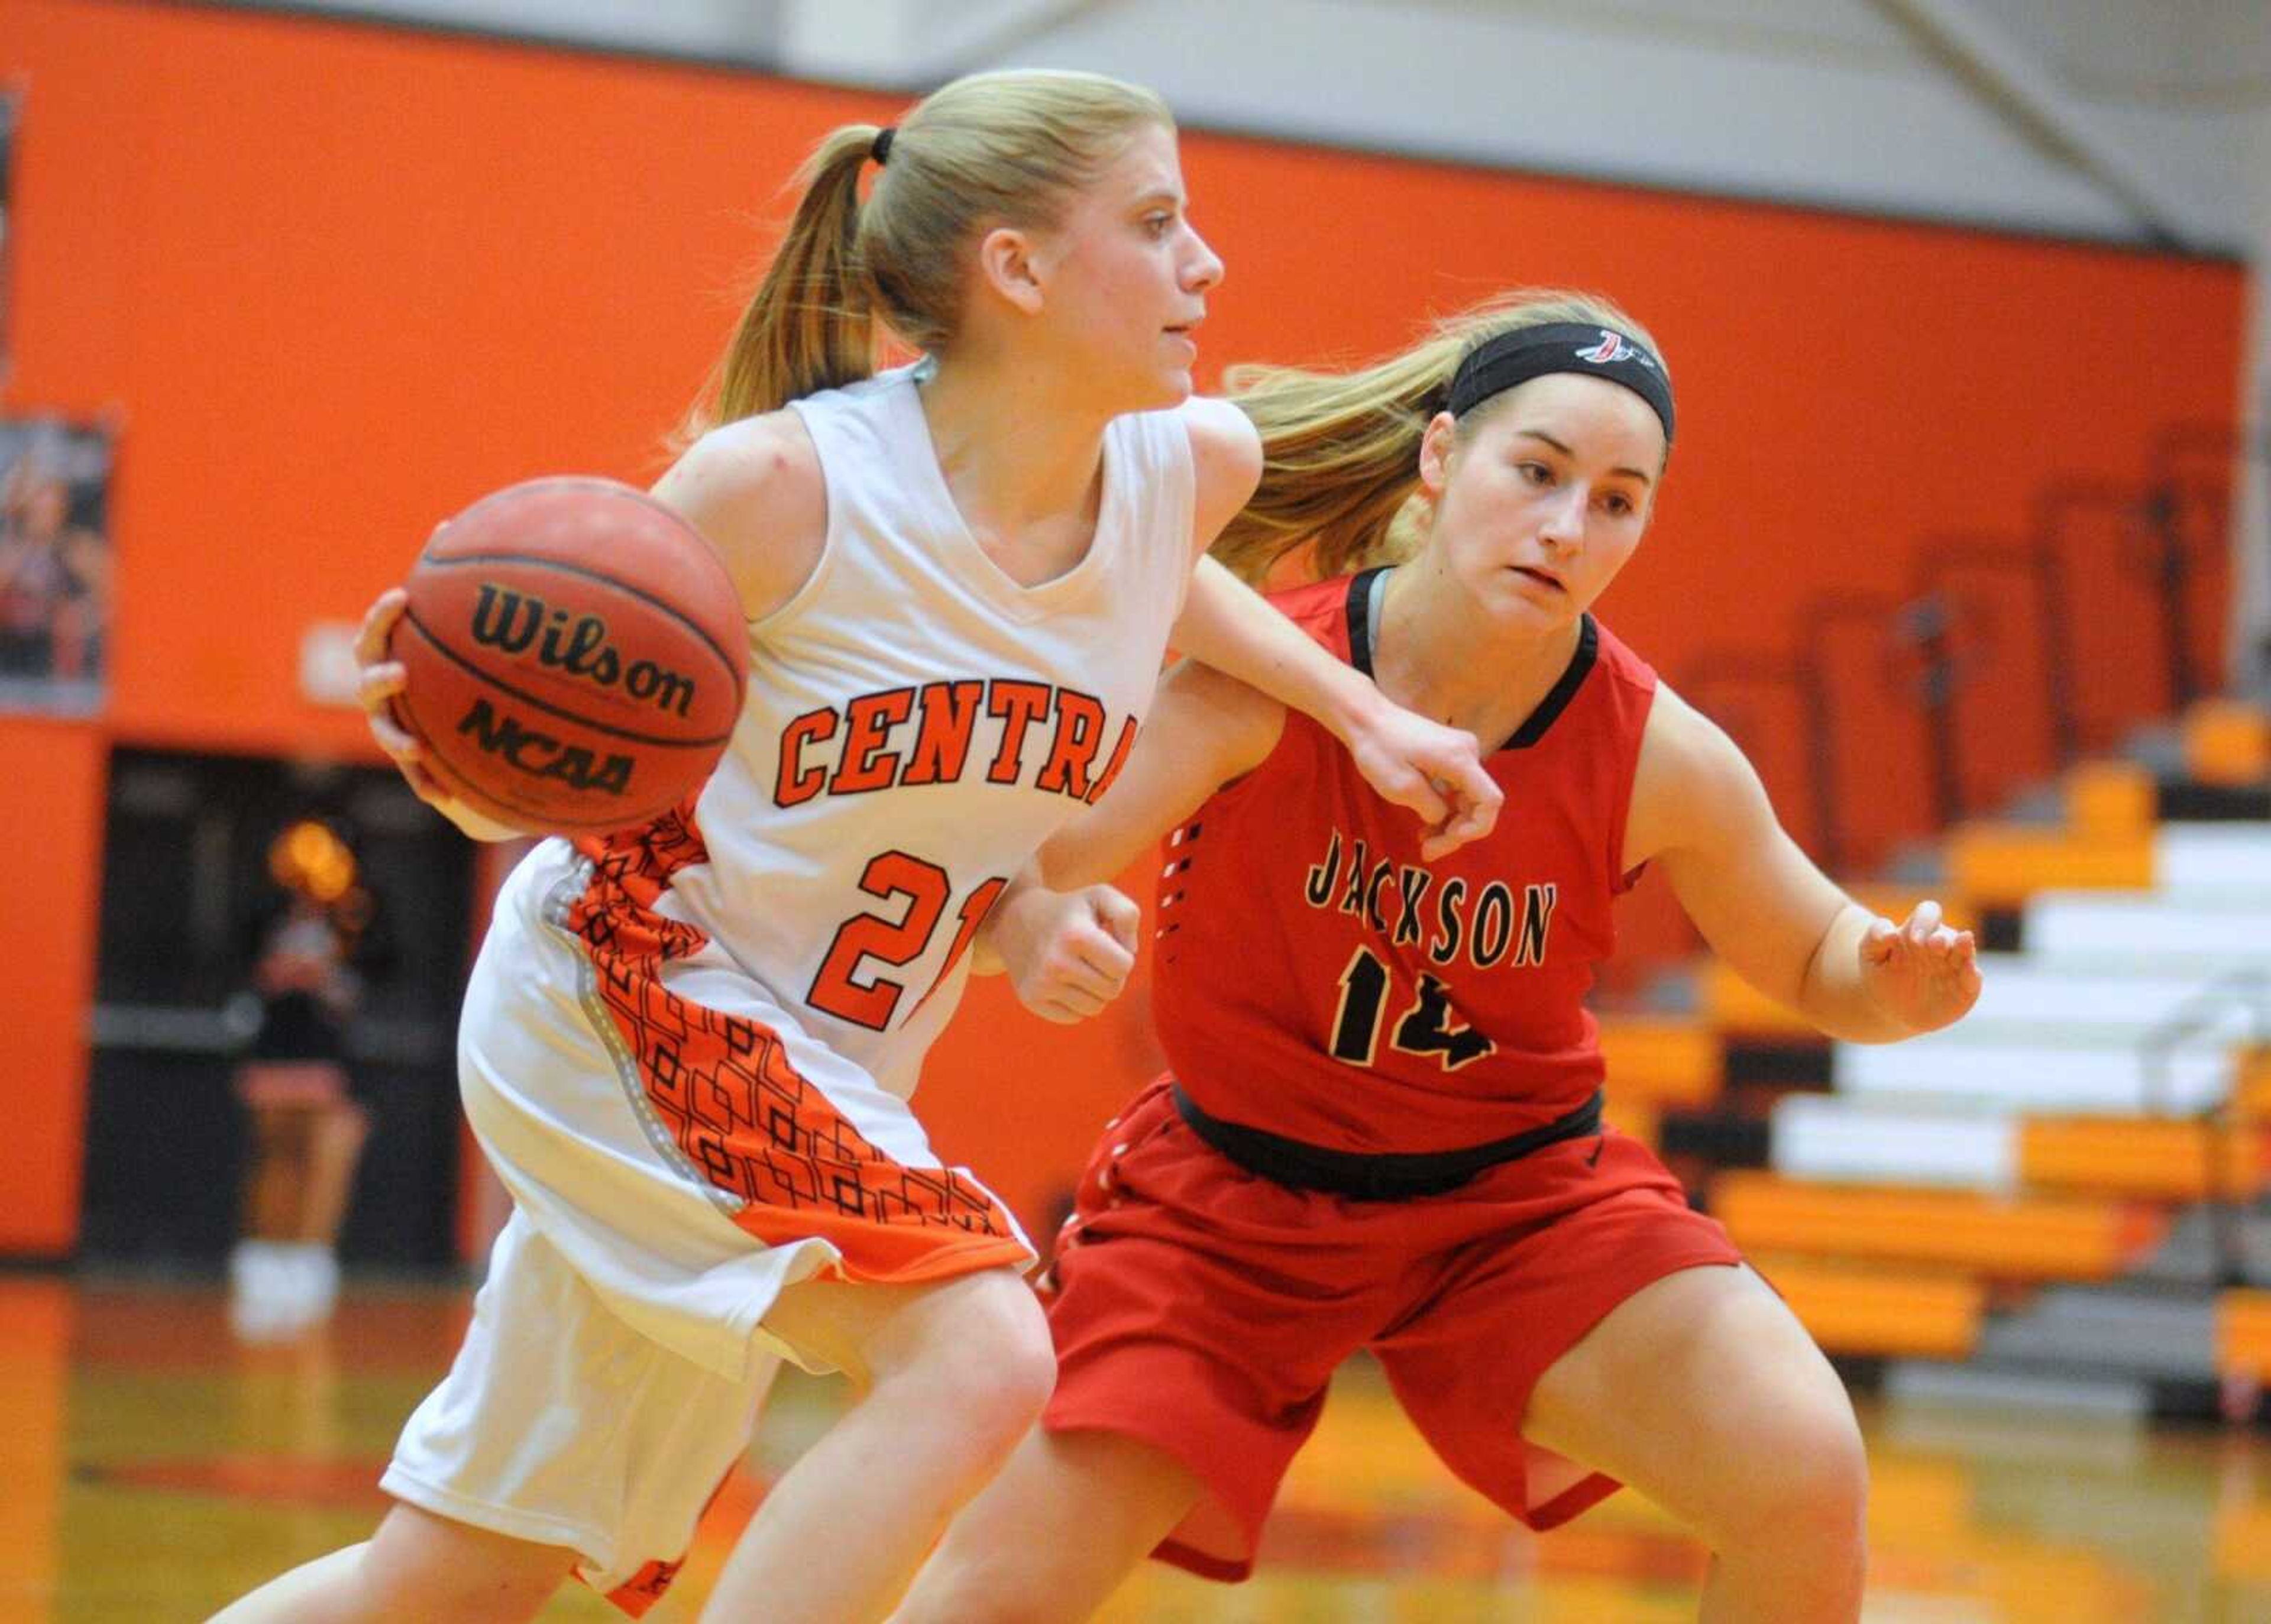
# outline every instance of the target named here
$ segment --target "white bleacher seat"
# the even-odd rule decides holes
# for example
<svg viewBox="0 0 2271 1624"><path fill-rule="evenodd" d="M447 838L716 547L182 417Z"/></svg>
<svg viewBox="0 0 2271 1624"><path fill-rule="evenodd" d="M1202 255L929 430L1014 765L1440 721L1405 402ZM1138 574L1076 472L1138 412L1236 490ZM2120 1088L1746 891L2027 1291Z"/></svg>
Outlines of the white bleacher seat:
<svg viewBox="0 0 2271 1624"><path fill-rule="evenodd" d="M1769 1166L1786 1178L2000 1190L2013 1187L2019 1171L2017 1121L2008 1114L1909 1109L1819 1095L1791 1094L1776 1102L1770 1122Z"/></svg>
<svg viewBox="0 0 2271 1624"><path fill-rule="evenodd" d="M1979 1001L1960 1028L1973 1039L2040 1038L2059 1042L2087 1037L2114 1044L2133 1044L2189 1009L2214 978L2199 973L2158 974L2141 970L2127 973L2046 965L2026 954L1984 954L1979 959L1984 986Z"/></svg>
<svg viewBox="0 0 2271 1624"><path fill-rule="evenodd" d="M2166 898L2154 892L2045 891L2030 899L2023 914L2022 943L2027 957L2038 966L2200 978L2240 971L2271 971L2271 900L2241 898L2224 900Z"/></svg>
<svg viewBox="0 0 2271 1624"><path fill-rule="evenodd" d="M1838 1044L1833 1053L1832 1077L1838 1094L1987 1111L2143 1115L2199 1112L2222 1100L2229 1092L2235 1069L2231 1054L2219 1042L2195 1042L2180 1047L2168 1056L2164 1077L2154 1077L2135 1045L1998 1041L1990 1036L1973 1037L1962 1025L1894 1045Z"/></svg>
<svg viewBox="0 0 2271 1624"><path fill-rule="evenodd" d="M2155 891L2170 898L2226 899L2245 896L2271 907L2271 825L2249 821L2226 823L2170 823L2156 831L2155 838Z"/></svg>

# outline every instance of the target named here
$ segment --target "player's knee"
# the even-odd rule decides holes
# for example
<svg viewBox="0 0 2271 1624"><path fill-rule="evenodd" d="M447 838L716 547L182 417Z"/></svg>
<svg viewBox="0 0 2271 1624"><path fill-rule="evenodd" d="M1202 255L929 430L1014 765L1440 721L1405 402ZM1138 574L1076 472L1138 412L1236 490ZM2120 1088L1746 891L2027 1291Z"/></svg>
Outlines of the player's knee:
<svg viewBox="0 0 2271 1624"><path fill-rule="evenodd" d="M1753 1491L1737 1514L1735 1537L1805 1547L1825 1554L1858 1551L1863 1540L1868 1481L1865 1449L1850 1404L1842 1391L1791 1406L1763 1439Z"/></svg>
<svg viewBox="0 0 2271 1624"><path fill-rule="evenodd" d="M958 1307L951 1335L940 1337L904 1373L904 1379L920 1386L927 1402L954 1419L973 1449L983 1452L991 1464L1005 1455L1039 1418L1053 1390L1056 1367L1046 1321L1031 1295L1020 1283L1004 1282L1003 1289L982 1292Z"/></svg>
<svg viewBox="0 0 2271 1624"><path fill-rule="evenodd" d="M983 1337L972 1346L976 1392L971 1394L980 1412L986 1434L1005 1455L1039 1418L1054 1390L1057 1366L1046 1320L1033 1300L1020 1289L987 1324Z"/></svg>

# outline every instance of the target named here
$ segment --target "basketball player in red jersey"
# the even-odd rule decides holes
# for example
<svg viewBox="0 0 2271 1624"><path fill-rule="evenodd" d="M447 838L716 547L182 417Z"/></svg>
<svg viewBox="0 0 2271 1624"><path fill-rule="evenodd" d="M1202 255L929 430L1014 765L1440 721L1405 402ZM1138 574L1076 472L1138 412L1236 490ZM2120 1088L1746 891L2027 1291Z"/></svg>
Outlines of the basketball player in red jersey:
<svg viewBox="0 0 2271 1624"><path fill-rule="evenodd" d="M1865 1456L1845 1391L1803 1328L1643 1145L1601 1124L1605 1068L1583 995L1612 943L1612 904L1654 862L1712 947L1751 981L1842 1039L1888 1041L1948 1024L1978 995L1974 943L1927 902L1897 927L1846 898L1783 832L1745 756L1590 613L1642 538L1675 421L1669 376L1645 332L1600 301L1549 294L1497 302L1389 363L1342 377L1251 370L1232 379L1266 445L1261 490L1217 547L1253 574L1305 540L1327 578L1277 599L1294 621L1404 704L1502 743L1487 759L1508 811L1492 837L1433 860L1314 725L1236 682L1188 665L1174 674L1114 793L1043 849L1052 884L1113 875L1170 828L1154 972L1159 1035L1173 1069L1110 1127L1085 1174L1055 1263L1049 1311L1061 1371L1043 1424L951 1529L897 1616L905 1624L1084 1619L1148 1552L1214 1578L1244 1577L1281 1474L1315 1421L1331 1372L1359 1347L1374 1352L1410 1416L1457 1474L1534 1528L1551 1528L1629 1482L1693 1530L1714 1553L1702 1611L1709 1620L1850 1620L1863 1593Z"/></svg>

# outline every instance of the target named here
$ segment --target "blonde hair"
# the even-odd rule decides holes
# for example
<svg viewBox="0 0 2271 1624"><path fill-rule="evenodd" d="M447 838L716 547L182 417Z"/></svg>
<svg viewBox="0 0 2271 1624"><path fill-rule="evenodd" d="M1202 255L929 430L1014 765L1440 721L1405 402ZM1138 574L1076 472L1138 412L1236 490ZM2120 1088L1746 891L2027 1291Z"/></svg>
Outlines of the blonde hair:
<svg viewBox="0 0 2271 1624"><path fill-rule="evenodd" d="M795 177L802 195L772 260L685 432L689 437L710 427L774 410L793 399L870 376L875 364L877 317L910 346L935 354L951 346L963 309L972 241L996 225L1038 231L1061 224L1070 196L1099 176L1144 127L1174 128L1168 107L1151 91L1098 74L1018 70L968 76L947 84L912 108L897 128L866 202L859 183L882 127L865 123L840 126L820 141Z"/></svg>
<svg viewBox="0 0 2271 1624"><path fill-rule="evenodd" d="M1389 359L1345 373L1251 365L1231 368L1225 376L1230 398L1255 422L1262 436L1264 463L1258 489L1211 546L1213 555L1244 578L1260 584L1282 560L1307 544L1310 569L1321 578L1412 556L1424 539L1425 503L1417 491L1418 449L1425 428L1443 406L1460 361L1471 349L1497 334L1555 323L1579 322L1616 329L1662 355L1648 331L1607 299L1567 289L1508 292L1436 323L1429 338ZM1461 438L1473 433L1502 395L1468 412L1456 425Z"/></svg>

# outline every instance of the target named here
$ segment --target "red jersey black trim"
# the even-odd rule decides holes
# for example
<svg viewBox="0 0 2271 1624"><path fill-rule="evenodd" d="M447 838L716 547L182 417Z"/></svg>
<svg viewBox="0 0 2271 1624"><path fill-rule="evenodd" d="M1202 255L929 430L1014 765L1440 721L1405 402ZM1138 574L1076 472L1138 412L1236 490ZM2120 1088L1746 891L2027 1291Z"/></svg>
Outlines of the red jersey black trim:
<svg viewBox="0 0 2271 1624"><path fill-rule="evenodd" d="M1577 695L1598 659L1598 634L1594 618L1588 613L1582 617L1579 643L1567 667L1554 686L1521 726L1498 748L1508 750L1530 749L1538 743ZM1375 677L1374 665L1376 644L1373 612L1378 599L1374 583L1389 566L1377 566L1350 577L1345 604L1351 665L1369 678Z"/></svg>
<svg viewBox="0 0 2271 1624"><path fill-rule="evenodd" d="M1383 576L1390 566L1378 566L1355 573L1349 579L1345 606L1345 619L1351 666L1369 679L1374 677L1374 641L1371 610L1375 580Z"/></svg>
<svg viewBox="0 0 2271 1624"><path fill-rule="evenodd" d="M1501 748L1508 749L1523 749L1535 746L1573 701L1596 664L1598 657L1598 635L1593 617L1588 613L1582 616L1578 645L1561 677L1545 699Z"/></svg>

